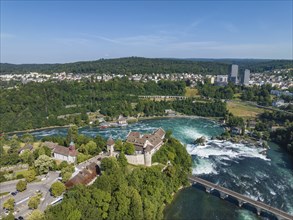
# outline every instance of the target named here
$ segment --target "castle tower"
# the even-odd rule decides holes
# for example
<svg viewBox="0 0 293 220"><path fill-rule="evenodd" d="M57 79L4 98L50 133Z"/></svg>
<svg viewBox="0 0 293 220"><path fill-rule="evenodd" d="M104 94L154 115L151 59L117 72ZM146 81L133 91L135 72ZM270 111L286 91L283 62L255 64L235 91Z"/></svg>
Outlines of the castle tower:
<svg viewBox="0 0 293 220"><path fill-rule="evenodd" d="M144 150L144 160L145 166L151 166L152 164L152 157L151 150L149 146L147 146Z"/></svg>
<svg viewBox="0 0 293 220"><path fill-rule="evenodd" d="M76 160L77 152L75 148L75 145L73 141L71 141L68 148L69 148L68 159L69 162L76 163Z"/></svg>
<svg viewBox="0 0 293 220"><path fill-rule="evenodd" d="M113 156L115 142L114 141L111 136L107 141L107 151L109 156Z"/></svg>

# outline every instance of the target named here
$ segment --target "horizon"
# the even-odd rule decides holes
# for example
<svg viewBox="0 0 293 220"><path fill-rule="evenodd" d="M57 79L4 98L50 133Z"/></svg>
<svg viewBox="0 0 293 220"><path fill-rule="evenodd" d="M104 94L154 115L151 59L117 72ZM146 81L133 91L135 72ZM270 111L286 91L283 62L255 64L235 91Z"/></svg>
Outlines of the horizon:
<svg viewBox="0 0 293 220"><path fill-rule="evenodd" d="M120 2L67 1L39 2L27 1L23 2L17 1L1 1L1 57L0 63L21 64L56 64L93 61L101 59L115 59L127 57L161 58L166 59L242 59L293 60L293 54L292 48L293 22L292 1L250 1L246 2L240 1L233 2L229 1L201 1L191 2L167 1L150 2L142 1L134 2L130 1Z"/></svg>
<svg viewBox="0 0 293 220"><path fill-rule="evenodd" d="M188 58L164 57L143 57L133 56L129 56L129 57L101 58L94 60L82 60L70 62L62 62L56 63L58 62L52 63L14 63L0 62L0 64L19 65L55 65L70 64L82 62L94 62L102 60L124 59L130 58L134 58L153 59L160 59L173 60L171 59L178 60L194 61L203 62L213 62L210 60L219 61L232 61L243 60L268 61L274 61L278 60L283 61L293 61L293 57L292 59L278 59L258 58Z"/></svg>

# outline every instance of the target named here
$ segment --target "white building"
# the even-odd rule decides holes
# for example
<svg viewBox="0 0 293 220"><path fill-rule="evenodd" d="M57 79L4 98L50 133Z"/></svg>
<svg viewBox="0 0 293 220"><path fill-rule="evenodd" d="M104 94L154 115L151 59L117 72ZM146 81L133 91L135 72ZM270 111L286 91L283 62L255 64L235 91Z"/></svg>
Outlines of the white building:
<svg viewBox="0 0 293 220"><path fill-rule="evenodd" d="M73 142L71 142L69 147L67 147L56 145L53 150L53 155L54 159L59 160L67 161L69 163L75 163L76 161L77 151L75 150L75 146Z"/></svg>
<svg viewBox="0 0 293 220"><path fill-rule="evenodd" d="M243 84L245 85L249 85L250 77L250 70L249 69L245 69L244 73Z"/></svg>

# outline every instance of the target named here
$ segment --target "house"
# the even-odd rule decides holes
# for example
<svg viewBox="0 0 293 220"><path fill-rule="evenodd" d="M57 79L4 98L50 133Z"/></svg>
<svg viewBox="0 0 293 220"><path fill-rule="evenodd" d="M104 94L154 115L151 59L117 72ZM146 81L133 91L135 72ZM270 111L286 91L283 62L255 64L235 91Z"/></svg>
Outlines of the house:
<svg viewBox="0 0 293 220"><path fill-rule="evenodd" d="M118 122L117 122L119 126L127 126L128 125L127 120L127 118L126 118L121 115L120 115L118 119Z"/></svg>
<svg viewBox="0 0 293 220"><path fill-rule="evenodd" d="M26 144L25 146L19 149L18 154L21 154L26 150L32 151L33 150L33 146L30 144Z"/></svg>
<svg viewBox="0 0 293 220"><path fill-rule="evenodd" d="M175 116L176 114L176 112L174 110L170 109L166 109L165 111L165 115L166 114L169 116Z"/></svg>
<svg viewBox="0 0 293 220"><path fill-rule="evenodd" d="M71 188L76 185L79 184L86 185L90 185L98 175L100 175L101 172L99 166L95 163L91 163L91 164L87 166L81 171L80 171L73 177L68 181L65 184L66 188Z"/></svg>
<svg viewBox="0 0 293 220"><path fill-rule="evenodd" d="M58 160L68 161L66 162L70 163L75 163L76 161L77 151L75 150L75 146L73 142L71 142L69 146L69 147L60 146L58 145L54 148L53 153L53 157Z"/></svg>
<svg viewBox="0 0 293 220"><path fill-rule="evenodd" d="M75 148L75 146L73 142L70 143L69 147L67 147L61 146L55 143L51 142L44 142L44 144L43 145L48 147L48 148L52 150L52 154L54 159L59 160L67 161L69 163L75 163L77 158L77 152Z"/></svg>
<svg viewBox="0 0 293 220"><path fill-rule="evenodd" d="M239 127L232 127L231 129L231 133L234 134L241 134L242 133L242 129Z"/></svg>

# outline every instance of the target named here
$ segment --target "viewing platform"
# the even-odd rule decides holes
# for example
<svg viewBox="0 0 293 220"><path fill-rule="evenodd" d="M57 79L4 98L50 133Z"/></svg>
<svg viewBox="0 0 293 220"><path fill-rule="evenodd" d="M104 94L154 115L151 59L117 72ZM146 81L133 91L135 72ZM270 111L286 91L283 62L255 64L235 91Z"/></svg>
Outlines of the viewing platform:
<svg viewBox="0 0 293 220"><path fill-rule="evenodd" d="M189 179L192 184L196 184L198 183L206 188L206 192L210 193L213 190L217 190L220 194L220 198L224 199L229 196L232 197L238 201L238 204L240 208L245 203L249 204L255 207L258 215L260 215L262 211L265 212L273 214L278 220L284 219L285 220L293 220L293 216L283 211L268 205L262 202L258 201L256 201L248 197L241 194L228 189L198 177L192 176L190 176Z"/></svg>

